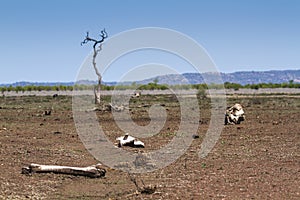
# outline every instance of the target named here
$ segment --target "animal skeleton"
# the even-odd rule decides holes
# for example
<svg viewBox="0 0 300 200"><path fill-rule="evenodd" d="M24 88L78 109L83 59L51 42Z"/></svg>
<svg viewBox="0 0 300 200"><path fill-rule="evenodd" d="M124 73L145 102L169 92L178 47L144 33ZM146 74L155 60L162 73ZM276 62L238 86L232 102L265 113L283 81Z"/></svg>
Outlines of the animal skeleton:
<svg viewBox="0 0 300 200"><path fill-rule="evenodd" d="M227 108L225 115L225 125L230 124L240 124L240 122L245 120L245 116L243 108L241 105L242 104L235 104L234 106Z"/></svg>

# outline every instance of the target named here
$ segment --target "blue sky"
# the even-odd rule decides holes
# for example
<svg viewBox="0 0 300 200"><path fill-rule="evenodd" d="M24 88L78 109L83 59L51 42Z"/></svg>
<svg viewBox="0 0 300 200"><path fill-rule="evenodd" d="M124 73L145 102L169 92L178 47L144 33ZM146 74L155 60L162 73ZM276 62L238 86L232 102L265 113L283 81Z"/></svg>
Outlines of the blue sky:
<svg viewBox="0 0 300 200"><path fill-rule="evenodd" d="M84 39L85 32L89 31L91 35L97 36L101 29L105 28L110 36L131 29L145 27L159 27L172 29L184 33L195 40L204 47L215 63L219 71L224 72L259 70L300 69L300 1L296 0L218 0L205 1L197 0L105 0L53 0L49 1L31 0L0 0L0 83L12 83L18 81L74 81L81 65L92 49L91 45L80 46L80 42ZM125 72L121 65L130 65L130 59L123 59L125 63L119 62L120 66L116 66L104 75L104 81L112 81L117 80L119 75ZM181 66L177 71L182 72L189 72L188 67Z"/></svg>

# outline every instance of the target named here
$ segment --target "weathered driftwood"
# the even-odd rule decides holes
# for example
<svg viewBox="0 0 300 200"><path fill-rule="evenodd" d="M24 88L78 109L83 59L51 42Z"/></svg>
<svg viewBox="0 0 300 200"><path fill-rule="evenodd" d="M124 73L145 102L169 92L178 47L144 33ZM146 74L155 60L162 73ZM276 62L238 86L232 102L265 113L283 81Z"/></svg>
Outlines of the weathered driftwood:
<svg viewBox="0 0 300 200"><path fill-rule="evenodd" d="M126 110L124 109L129 109L129 108L122 105L121 106L113 105L110 103L109 102L110 110L113 111L120 112Z"/></svg>
<svg viewBox="0 0 300 200"><path fill-rule="evenodd" d="M118 146L120 147L124 146L139 147L144 148L144 143L137 139L127 134L126 132L125 136L122 136L115 139L118 141Z"/></svg>
<svg viewBox="0 0 300 200"><path fill-rule="evenodd" d="M22 170L22 174L42 173L51 173L66 174L80 176L85 176L93 178L105 177L106 170L102 168L101 169L101 164L85 167L73 167L67 166L49 165L45 165L35 164L33 163L28 166L23 167Z"/></svg>
<svg viewBox="0 0 300 200"><path fill-rule="evenodd" d="M240 122L245 120L245 116L243 108L241 105L242 104L235 104L234 106L230 107L227 108L225 115L225 125L230 124L240 124Z"/></svg>
<svg viewBox="0 0 300 200"><path fill-rule="evenodd" d="M102 105L102 109L101 107L96 107L89 109L85 110L86 112L99 111L107 111L112 112L110 111L120 112L124 111L126 109L130 110L129 109L129 108L122 105L121 106L113 105L110 103L108 104Z"/></svg>

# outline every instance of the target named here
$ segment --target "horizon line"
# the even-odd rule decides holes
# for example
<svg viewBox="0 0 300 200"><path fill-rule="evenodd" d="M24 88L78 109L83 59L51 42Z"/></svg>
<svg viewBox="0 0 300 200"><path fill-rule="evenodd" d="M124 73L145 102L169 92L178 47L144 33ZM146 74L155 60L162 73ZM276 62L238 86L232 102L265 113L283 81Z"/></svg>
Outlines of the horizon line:
<svg viewBox="0 0 300 200"><path fill-rule="evenodd" d="M80 81L98 81L96 80L83 79L81 80L77 80L59 81L55 80L51 81L37 81L23 80L12 82L7 83L9 82L4 83L0 82L0 86L2 85L6 85L20 83L74 83ZM202 74L209 73L215 73L228 74L239 73L244 72L242 73L253 72L273 72L278 71L276 72L285 71L299 71L300 69L300 68L298 69L286 69L282 70L278 69L271 70L273 69L267 70L245 70L230 72L205 72ZM141 80L134 80L122 81L125 82L130 82L141 81L150 79L162 76L169 75L175 75L173 74L166 74L164 75L160 75L149 78L148 78ZM120 81L114 80L110 80L108 81L102 81L105 83L113 83L118 82ZM195 74L198 72L183 72L185 73L181 73L181 75L186 74Z"/></svg>

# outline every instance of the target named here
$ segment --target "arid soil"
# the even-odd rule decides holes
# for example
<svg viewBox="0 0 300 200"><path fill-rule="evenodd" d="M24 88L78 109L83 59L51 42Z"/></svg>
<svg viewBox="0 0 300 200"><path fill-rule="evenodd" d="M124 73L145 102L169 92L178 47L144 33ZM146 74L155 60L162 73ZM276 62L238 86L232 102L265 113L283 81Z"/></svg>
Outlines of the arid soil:
<svg viewBox="0 0 300 200"><path fill-rule="evenodd" d="M150 173L130 174L104 166L107 172L105 177L95 179L86 177L48 173L27 175L21 173L22 167L31 163L76 166L87 166L99 163L85 148L81 141L75 128L72 110L72 96L59 96L55 99L51 96L12 96L0 97L0 199L171 199L279 199L300 199L300 95L266 95L244 96L232 95L227 97L227 105L238 103L243 104L246 114L246 120L238 125L229 125L225 126L217 143L207 157L200 159L197 153L207 130L210 120L209 99L203 99L199 100L200 110L200 125L197 133L200 137L194 139L190 147L177 161L166 167ZM147 125L149 121L148 109L147 105L158 102L166 108L168 116L166 124L159 134L144 140L145 144L143 151L150 151L168 143L177 130L180 119L177 99L170 95L144 95L140 98L131 100L131 116L138 125ZM98 110L91 112L96 112L100 125L113 143L116 137L124 134L114 122L111 112ZM138 187L149 186L155 187L155 191L142 193L138 192L133 180L137 182ZM105 96L103 101L109 103L110 96ZM45 111L52 109L51 115L45 115ZM124 147L125 150L132 151L131 147Z"/></svg>

